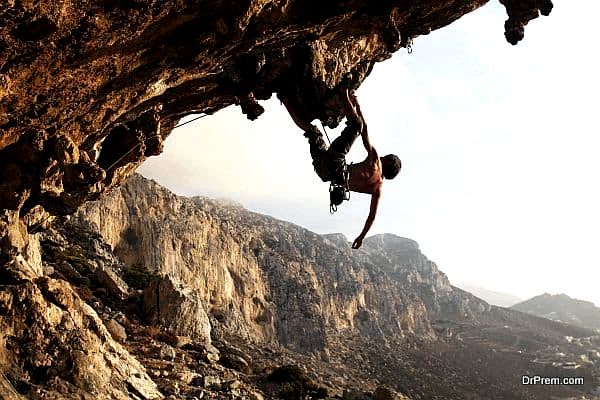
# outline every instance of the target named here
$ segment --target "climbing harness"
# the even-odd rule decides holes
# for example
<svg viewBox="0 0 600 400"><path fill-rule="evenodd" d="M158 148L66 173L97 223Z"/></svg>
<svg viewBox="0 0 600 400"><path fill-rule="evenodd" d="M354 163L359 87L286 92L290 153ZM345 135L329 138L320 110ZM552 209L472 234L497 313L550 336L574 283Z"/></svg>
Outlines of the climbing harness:
<svg viewBox="0 0 600 400"><path fill-rule="evenodd" d="M350 200L349 179L349 166L344 160L343 164L343 168L342 172L343 182L342 184L336 183L332 180L330 184L329 190L330 196L330 214L334 214L337 210L337 208L344 200L348 201Z"/></svg>
<svg viewBox="0 0 600 400"><path fill-rule="evenodd" d="M337 210L337 207L345 200L350 201L349 178L349 167L344 158L342 170L342 178L343 184L336 183L332 180L330 184L329 190L330 198L330 214L334 214ZM331 142L326 129L324 125L321 120L321 126L324 131L330 146Z"/></svg>

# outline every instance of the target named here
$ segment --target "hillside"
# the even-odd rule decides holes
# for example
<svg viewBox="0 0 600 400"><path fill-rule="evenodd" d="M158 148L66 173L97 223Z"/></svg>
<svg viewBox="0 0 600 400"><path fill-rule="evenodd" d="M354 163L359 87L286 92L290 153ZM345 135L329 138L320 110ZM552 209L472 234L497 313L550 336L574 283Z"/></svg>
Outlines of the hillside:
<svg viewBox="0 0 600 400"><path fill-rule="evenodd" d="M535 399L588 397L597 384L599 360L592 357L600 348L600 338L591 331L492 306L449 284L446 276L420 252L417 242L389 234L368 237L360 251L351 250L346 238L338 234L320 236L296 225L246 210L238 204L199 197L183 199L156 184L137 175L101 201L84 206L77 214L42 235L43 265L53 279L70 281L80 297L96 311L113 336L142 367L160 392L180 398L196 397L234 399L241 395L292 398L305 389L333 398L373 399L378 391L393 390L414 399L448 398L457 399ZM519 381L523 374L586 376L584 387L523 387ZM287 365L297 366L308 379L304 384L272 382L272 374ZM72 380L69 370L56 369L52 385L40 378L24 387L66 393L58 383ZM582 362L581 354L593 355Z"/></svg>
<svg viewBox="0 0 600 400"><path fill-rule="evenodd" d="M575 299L563 294L552 295L547 293L540 295L514 305L510 308L549 319L587 328L596 329L600 329L600 308L596 307L594 303L586 301Z"/></svg>

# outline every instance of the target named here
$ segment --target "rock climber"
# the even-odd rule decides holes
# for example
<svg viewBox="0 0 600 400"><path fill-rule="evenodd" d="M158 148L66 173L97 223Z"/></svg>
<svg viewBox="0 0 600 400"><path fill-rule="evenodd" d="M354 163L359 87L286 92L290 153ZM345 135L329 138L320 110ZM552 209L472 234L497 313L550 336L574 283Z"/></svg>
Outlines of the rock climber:
<svg viewBox="0 0 600 400"><path fill-rule="evenodd" d="M366 124L356 97L349 89L343 89L342 93L344 113L346 117L346 125L339 137L334 140L329 147L325 143L321 131L292 107L289 102L282 100L296 125L305 131L304 135L308 140L314 168L318 176L325 182L331 182L330 191L331 206L333 211L345 199L350 199L345 195L352 191L371 195L370 211L363 228L352 244L353 250L361 247L363 240L373 223L376 215L381 194L383 179L392 179L397 176L401 168L401 161L396 155L390 154L380 158L377 152L370 142ZM362 141L368 156L361 162L354 164L347 165L345 158L358 134L362 137Z"/></svg>

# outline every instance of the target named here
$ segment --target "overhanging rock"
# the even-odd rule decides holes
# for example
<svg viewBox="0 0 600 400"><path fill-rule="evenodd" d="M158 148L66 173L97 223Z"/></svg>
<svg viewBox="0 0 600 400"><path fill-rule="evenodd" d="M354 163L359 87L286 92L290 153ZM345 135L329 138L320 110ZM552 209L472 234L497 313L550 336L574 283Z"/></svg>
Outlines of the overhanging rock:
<svg viewBox="0 0 600 400"><path fill-rule="evenodd" d="M320 2L312 0L204 0L137 0L133 1L43 2L10 1L0 11L0 209L15 211L18 215L4 213L2 225L16 219L24 222L31 230L43 220L45 211L55 215L71 213L81 204L122 183L147 157L161 153L163 141L180 118L191 113L212 113L231 104L239 104L249 118L254 119L263 111L256 101L276 94L301 110L309 120L320 118L326 125L336 126L342 117L338 92L340 87L356 87L361 84L375 63L386 59L414 38L440 28L485 4L487 0L366 1ZM547 15L552 7L550 0L501 0L507 9L506 38L513 44L522 38L525 24L540 13Z"/></svg>

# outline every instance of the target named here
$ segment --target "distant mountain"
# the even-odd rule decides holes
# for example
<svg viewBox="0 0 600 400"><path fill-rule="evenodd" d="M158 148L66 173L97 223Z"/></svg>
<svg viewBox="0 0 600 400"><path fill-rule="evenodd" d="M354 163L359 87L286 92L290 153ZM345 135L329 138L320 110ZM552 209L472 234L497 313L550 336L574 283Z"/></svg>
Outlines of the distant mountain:
<svg viewBox="0 0 600 400"><path fill-rule="evenodd" d="M465 284L456 284L456 286L484 300L488 303L494 305L504 307L510 307L514 305L523 301L523 299L508 293L499 292L476 286Z"/></svg>
<svg viewBox="0 0 600 400"><path fill-rule="evenodd" d="M513 305L512 309L554 320L578 326L588 328L600 329L600 308L595 306L592 302L574 299L564 294L553 295L546 293L537 296L523 302Z"/></svg>

